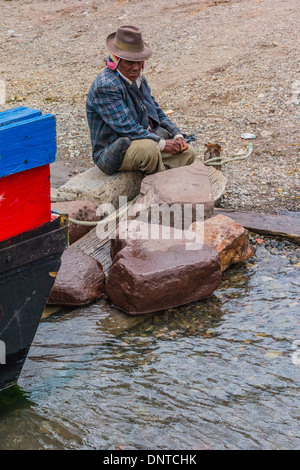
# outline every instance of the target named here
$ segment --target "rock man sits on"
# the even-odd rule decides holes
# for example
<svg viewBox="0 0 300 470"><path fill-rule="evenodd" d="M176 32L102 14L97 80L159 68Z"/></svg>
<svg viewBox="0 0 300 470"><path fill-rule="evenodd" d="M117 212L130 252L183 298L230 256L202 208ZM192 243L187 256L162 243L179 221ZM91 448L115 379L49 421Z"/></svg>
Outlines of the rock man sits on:
<svg viewBox="0 0 300 470"><path fill-rule="evenodd" d="M110 54L107 59L107 66L101 71L92 84L87 97L86 106L87 118L89 126L94 162L103 172L109 175L119 171L140 171L149 174L194 163L196 153L192 146L187 144L182 133L161 109L151 94L151 90L143 73L145 62L153 53L152 49L143 41L142 32L137 26L120 26L115 33L110 34L105 41Z"/></svg>

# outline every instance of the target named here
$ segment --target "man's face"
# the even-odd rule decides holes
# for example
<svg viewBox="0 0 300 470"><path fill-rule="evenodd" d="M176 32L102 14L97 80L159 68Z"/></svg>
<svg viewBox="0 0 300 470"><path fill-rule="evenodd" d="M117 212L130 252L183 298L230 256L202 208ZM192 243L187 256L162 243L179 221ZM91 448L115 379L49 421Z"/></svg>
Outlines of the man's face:
<svg viewBox="0 0 300 470"><path fill-rule="evenodd" d="M143 61L136 61L136 62L123 59L121 59L118 68L121 73L127 78L131 81L133 82L137 79L139 75L143 65Z"/></svg>

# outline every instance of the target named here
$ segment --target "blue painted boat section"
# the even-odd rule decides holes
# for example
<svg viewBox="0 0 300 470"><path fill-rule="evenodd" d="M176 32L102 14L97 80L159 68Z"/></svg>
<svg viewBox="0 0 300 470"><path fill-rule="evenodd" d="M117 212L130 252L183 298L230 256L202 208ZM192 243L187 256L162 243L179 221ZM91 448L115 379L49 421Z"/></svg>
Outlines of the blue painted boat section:
<svg viewBox="0 0 300 470"><path fill-rule="evenodd" d="M0 126L0 177L2 177L54 162L56 157L56 126L55 117L50 114L42 115L40 111L21 107L0 114L0 121L4 122L6 119L6 123Z"/></svg>
<svg viewBox="0 0 300 470"><path fill-rule="evenodd" d="M14 122L16 122L39 116L43 113L39 110L29 108L25 107L18 107L13 109L5 111L0 113L0 126L5 126Z"/></svg>
<svg viewBox="0 0 300 470"><path fill-rule="evenodd" d="M0 112L0 116L5 116L5 115L21 111L22 110L27 109L29 109L23 106L19 106L21 107L18 107L4 111Z"/></svg>

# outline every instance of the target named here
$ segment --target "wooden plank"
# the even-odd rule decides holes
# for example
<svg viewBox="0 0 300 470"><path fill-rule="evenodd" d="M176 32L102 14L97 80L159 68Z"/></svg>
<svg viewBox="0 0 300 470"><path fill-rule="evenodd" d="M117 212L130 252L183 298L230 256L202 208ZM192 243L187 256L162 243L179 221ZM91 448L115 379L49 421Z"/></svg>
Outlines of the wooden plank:
<svg viewBox="0 0 300 470"><path fill-rule="evenodd" d="M0 116L0 117L8 115L13 113L17 113L25 109L28 109L24 106L19 106L21 107L18 107L10 109L3 111L1 111Z"/></svg>
<svg viewBox="0 0 300 470"><path fill-rule="evenodd" d="M67 226L65 226L50 232L51 233L46 233L6 248L0 250L0 272L3 273L19 267L47 257L53 256L64 251L67 247Z"/></svg>
<svg viewBox="0 0 300 470"><path fill-rule="evenodd" d="M227 179L221 171L216 169L211 166L208 166L207 169L213 196L215 202L219 200L223 194L225 190Z"/></svg>
<svg viewBox="0 0 300 470"><path fill-rule="evenodd" d="M56 151L56 128L55 117L49 114L15 122L0 127L0 177L5 176L51 163L55 161Z"/></svg>
<svg viewBox="0 0 300 470"><path fill-rule="evenodd" d="M0 112L0 126L6 126L15 122L27 120L31 118L37 117L42 115L42 112L38 110L25 107L17 107L6 111Z"/></svg>
<svg viewBox="0 0 300 470"><path fill-rule="evenodd" d="M94 228L79 240L72 245L74 245L85 253L99 261L101 264L105 273L107 273L112 263L110 255L110 242L111 238L115 235L115 230L119 220L119 217L126 212L134 201L132 201L123 206L108 217L103 220L111 220L107 225L104 225L102 229L105 235L100 238L97 232L97 227Z"/></svg>
<svg viewBox="0 0 300 470"><path fill-rule="evenodd" d="M64 215L57 216L56 214L51 214L51 220L31 230L21 233L16 236L9 238L0 242L0 250L9 246L20 243L29 239L35 237L45 234L64 226L68 226L68 217Z"/></svg>
<svg viewBox="0 0 300 470"><path fill-rule="evenodd" d="M300 245L300 218L291 214L287 215L275 215L260 213L239 211L231 210L232 209L215 208L214 215L221 214L228 216L240 224L248 230L255 233L266 234L272 236L289 239L295 243Z"/></svg>
<svg viewBox="0 0 300 470"><path fill-rule="evenodd" d="M300 218L300 212L295 212L286 210L282 210L280 215L289 216L293 218Z"/></svg>
<svg viewBox="0 0 300 470"><path fill-rule="evenodd" d="M96 228L94 228L83 237L79 240L73 244L79 249L90 256L94 258L100 262L103 268L104 272L107 272L112 262L110 255L110 239L108 235L105 239L100 239L97 235Z"/></svg>

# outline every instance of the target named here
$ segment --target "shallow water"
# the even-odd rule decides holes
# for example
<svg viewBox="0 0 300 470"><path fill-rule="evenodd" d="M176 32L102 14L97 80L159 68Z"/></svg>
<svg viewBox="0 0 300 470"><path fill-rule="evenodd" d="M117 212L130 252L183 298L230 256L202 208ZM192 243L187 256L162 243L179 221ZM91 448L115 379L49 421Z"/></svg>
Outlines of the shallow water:
<svg viewBox="0 0 300 470"><path fill-rule="evenodd" d="M300 347L299 288L299 248L289 245L280 250L262 244L258 249L256 257L225 272L221 285L211 298L178 308L138 317L131 317L117 310L102 300L86 308L59 312L41 322L19 381L19 387L0 393L0 449L170 449L300 449L299 410Z"/></svg>

